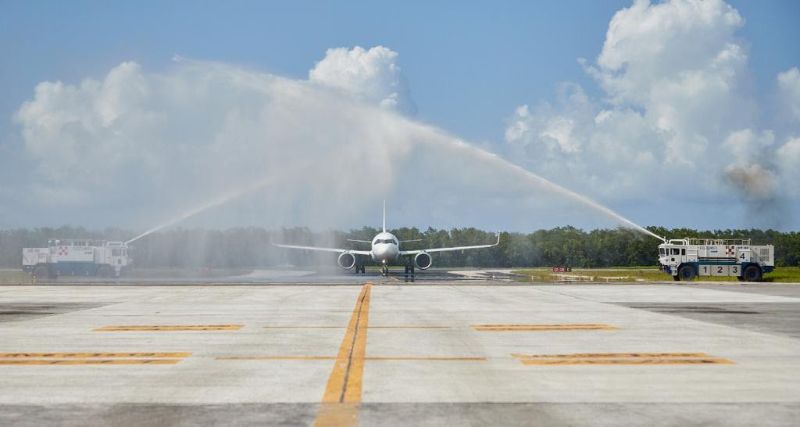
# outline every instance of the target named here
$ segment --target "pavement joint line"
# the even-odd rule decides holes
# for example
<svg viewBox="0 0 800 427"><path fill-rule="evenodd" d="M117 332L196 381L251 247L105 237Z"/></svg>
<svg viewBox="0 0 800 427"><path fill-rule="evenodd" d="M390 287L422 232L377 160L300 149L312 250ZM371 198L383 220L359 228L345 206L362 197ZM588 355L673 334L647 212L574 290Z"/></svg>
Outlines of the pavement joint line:
<svg viewBox="0 0 800 427"><path fill-rule="evenodd" d="M110 325L94 329L95 332L169 332L192 331L232 331L239 330L245 325L237 324L227 324L223 325Z"/></svg>
<svg viewBox="0 0 800 427"><path fill-rule="evenodd" d="M358 411L361 400L364 360L366 345L369 305L372 283L368 282L363 285L355 306L323 395L321 406L315 420L314 426L352 426L358 424Z"/></svg>
<svg viewBox="0 0 800 427"><path fill-rule="evenodd" d="M618 330L616 326L605 324L477 324L471 326L474 330L484 332L527 332L550 331L592 330Z"/></svg>

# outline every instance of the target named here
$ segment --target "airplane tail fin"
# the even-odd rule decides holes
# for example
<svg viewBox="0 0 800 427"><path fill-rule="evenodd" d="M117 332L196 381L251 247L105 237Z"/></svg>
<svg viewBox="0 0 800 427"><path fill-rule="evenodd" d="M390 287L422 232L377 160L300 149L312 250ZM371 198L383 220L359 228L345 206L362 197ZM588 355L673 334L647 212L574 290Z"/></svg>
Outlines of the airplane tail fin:
<svg viewBox="0 0 800 427"><path fill-rule="evenodd" d="M384 199L383 204L383 219L382 228L383 232L386 232L386 204Z"/></svg>

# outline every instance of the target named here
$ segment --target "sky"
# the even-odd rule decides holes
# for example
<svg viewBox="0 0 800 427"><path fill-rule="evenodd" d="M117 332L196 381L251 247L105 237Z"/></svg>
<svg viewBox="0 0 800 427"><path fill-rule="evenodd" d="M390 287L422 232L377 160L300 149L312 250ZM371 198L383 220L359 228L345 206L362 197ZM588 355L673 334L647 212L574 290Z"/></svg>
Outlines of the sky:
<svg viewBox="0 0 800 427"><path fill-rule="evenodd" d="M589 228L631 225L580 197L584 196L638 224L715 229L756 227L800 230L800 50L800 4L795 1L572 1L525 2L186 2L0 2L0 212L0 227L32 227L68 224L141 230L197 212L180 225L218 227L247 225L349 228L379 224L381 199L388 199L390 226L474 227L520 231L567 225Z"/></svg>

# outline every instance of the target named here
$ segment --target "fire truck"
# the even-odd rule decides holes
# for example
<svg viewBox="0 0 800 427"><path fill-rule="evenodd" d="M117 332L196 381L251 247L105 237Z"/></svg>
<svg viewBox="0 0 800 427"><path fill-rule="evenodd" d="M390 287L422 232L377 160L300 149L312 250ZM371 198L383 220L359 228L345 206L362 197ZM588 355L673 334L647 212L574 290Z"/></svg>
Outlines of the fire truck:
<svg viewBox="0 0 800 427"><path fill-rule="evenodd" d="M59 275L117 277L130 265L131 261L128 255L128 247L124 242L84 239L53 239L48 241L48 247L42 248L23 248L22 269L40 278L48 277L56 279Z"/></svg>
<svg viewBox="0 0 800 427"><path fill-rule="evenodd" d="M675 281L688 281L700 276L735 276L741 281L761 281L764 273L774 271L774 247L770 245L751 245L750 239L686 239L671 239L659 245L659 262L661 270L671 275Z"/></svg>

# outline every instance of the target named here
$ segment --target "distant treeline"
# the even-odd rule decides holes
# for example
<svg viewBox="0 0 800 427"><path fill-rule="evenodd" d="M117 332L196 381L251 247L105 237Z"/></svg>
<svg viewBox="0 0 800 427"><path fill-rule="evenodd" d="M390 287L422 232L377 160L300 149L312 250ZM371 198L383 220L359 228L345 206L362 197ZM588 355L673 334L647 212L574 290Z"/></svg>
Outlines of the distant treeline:
<svg viewBox="0 0 800 427"><path fill-rule="evenodd" d="M370 240L379 230L367 227L349 232L313 232L305 228L270 230L254 227L220 230L190 229L177 228L155 233L133 243L132 255L136 267L152 268L171 267L196 268L244 268L283 265L307 265L317 263L335 263L336 254L314 253L277 248L271 243L286 243L359 249L368 249L369 244L349 242L345 239ZM499 248L459 252L433 253L433 267L529 267L563 265L578 267L641 266L656 265L658 240L626 229L604 229L585 231L572 227L561 227L529 233L501 233ZM50 238L86 238L124 241L135 233L118 229L92 231L77 227L64 226L59 228L15 229L0 230L0 267L19 267L22 247L44 247ZM668 229L661 227L648 227L653 233L670 238L696 237L709 238L751 238L754 244L774 244L777 266L800 266L800 233L769 230L725 230L701 231L690 229ZM494 233L471 228L449 230L401 228L392 230L401 240L423 239L403 244L404 249L430 248L494 243Z"/></svg>

